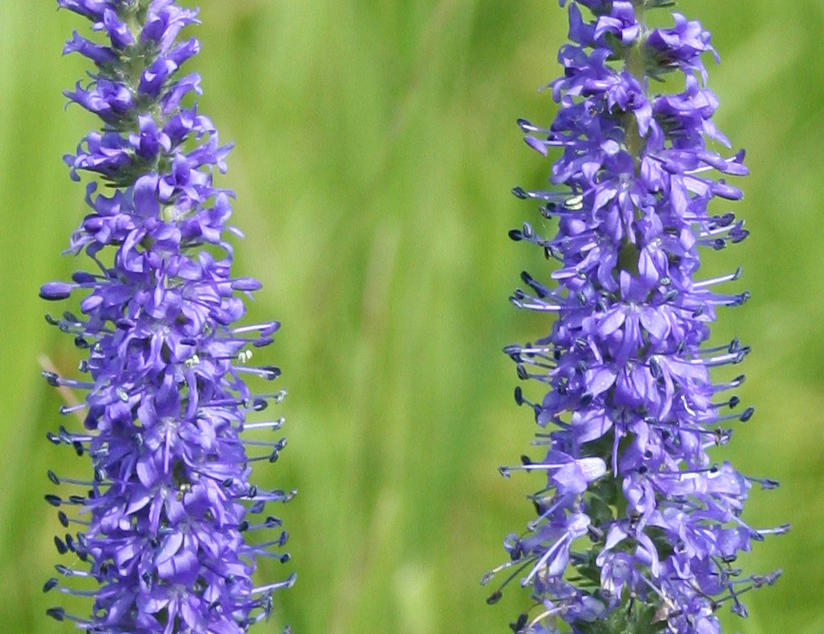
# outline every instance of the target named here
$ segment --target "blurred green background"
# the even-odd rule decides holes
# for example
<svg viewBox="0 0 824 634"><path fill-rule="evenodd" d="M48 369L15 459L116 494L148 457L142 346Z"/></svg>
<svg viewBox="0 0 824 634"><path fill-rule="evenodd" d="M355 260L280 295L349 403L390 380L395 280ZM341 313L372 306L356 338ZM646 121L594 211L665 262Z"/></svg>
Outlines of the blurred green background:
<svg viewBox="0 0 824 634"><path fill-rule="evenodd" d="M555 110L549 95L535 90L558 74L556 52L566 35L566 13L552 0L203 0L198 35L203 51L186 68L203 74L202 111L213 117L223 140L236 142L220 184L237 190L234 220L248 235L237 247L236 271L262 279L265 285L250 308L250 319L276 317L284 323L276 342L259 356L283 366L289 446L276 466L257 470L258 481L301 491L284 509L298 585L278 595L279 613L254 631L278 633L284 621L298 634L411 633L508 633L507 624L530 603L516 582L497 606L488 607L478 578L507 557L500 543L507 532L522 530L532 511L524 496L540 486L540 475L501 479L496 466L517 461L536 429L528 410L516 408L511 395L518 378L500 347L542 335L550 323L512 308L507 299L524 267L538 274L547 267L533 248L511 243L505 233L526 219L539 223L536 208L509 195L511 186L543 184L551 164L523 145L515 119L550 122ZM753 232L741 246L705 255L706 275L744 265L743 282L753 297L744 307L722 311L714 335L720 342L737 334L754 348L743 367L749 378L738 393L758 411L747 425L739 424L727 455L743 472L776 477L781 489L753 492L744 518L758 527L792 521L792 533L757 545L744 564L752 571L785 570L777 586L746 596L751 618L743 621L722 610L726 632L816 634L824 630L824 461L824 310L822 170L824 139L824 1L802 0L788 4L766 0L682 1L679 9L709 27L723 64L710 67L710 84L722 102L715 121L737 147L747 147L751 177L740 181L746 199L732 207ZM60 254L85 211L82 186L70 181L61 159L97 121L76 106L64 111L61 90L73 86L88 67L80 56L60 57L63 40L86 22L49 1L0 0L0 449L0 629L5 634L49 634L74 630L43 615L58 597L39 592L57 559L51 536L61 527L42 496L52 489L45 470L84 473L87 463L44 439L59 423L60 395L39 378L41 362L70 372L78 361L70 340L45 324L42 313L56 309L36 297L42 281L66 278L79 262ZM266 579L286 574L279 564L262 566Z"/></svg>

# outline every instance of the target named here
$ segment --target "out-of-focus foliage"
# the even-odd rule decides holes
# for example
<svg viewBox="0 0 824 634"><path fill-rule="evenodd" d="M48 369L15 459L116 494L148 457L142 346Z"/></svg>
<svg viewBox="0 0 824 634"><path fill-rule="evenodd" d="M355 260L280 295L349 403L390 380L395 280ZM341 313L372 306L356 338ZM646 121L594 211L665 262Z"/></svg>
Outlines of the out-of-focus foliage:
<svg viewBox="0 0 824 634"><path fill-rule="evenodd" d="M275 317L285 324L265 360L282 365L289 446L276 466L260 468L260 483L300 489L284 510L298 582L272 621L289 622L297 634L502 632L529 601L515 581L497 606L488 607L478 578L506 556L500 542L508 531L521 531L531 513L524 495L540 487L540 475L500 478L496 467L528 452L535 423L512 399L515 369L499 349L508 342L538 338L550 325L512 308L506 300L522 268L541 271L540 254L506 239L506 230L539 217L534 207L509 195L512 185L541 186L551 165L522 144L515 119L549 122L555 111L550 96L535 90L557 74L556 51L566 35L566 14L551 0L203 0L197 33L204 51L186 66L203 74L202 109L235 146L222 184L237 191L234 220L248 235L237 244L237 271L264 280L249 319ZM737 147L746 147L752 176L739 182L747 194L735 209L753 233L743 245L706 255L707 275L745 265L742 282L754 295L743 308L722 310L714 333L719 341L738 335L755 349L742 368L749 376L739 395L758 410L748 424L738 424L728 455L743 472L776 477L783 485L775 492L753 491L745 518L756 526L793 522L791 535L761 543L743 564L753 571L785 568L777 586L746 596L751 618L743 621L724 612L726 632L816 634L824 628L823 514L824 500L824 285L824 195L824 102L823 3L810 0L791 3L683 0L679 9L711 30L723 64L710 68L710 84L722 102L715 121ZM59 420L60 394L39 378L43 363L71 372L78 360L69 340L47 326L41 315L55 308L36 298L40 282L67 277L77 263L60 253L84 212L83 187L70 181L60 158L95 124L94 118L75 106L64 113L62 93L86 72L82 58L59 56L63 40L85 25L50 1L0 0L0 413L0 621L4 634L73 632L43 614L55 598L39 593L57 558L51 539L60 526L42 495L51 489L45 469L81 474L89 465L45 440L46 431L75 420ZM279 632L274 622L255 631Z"/></svg>

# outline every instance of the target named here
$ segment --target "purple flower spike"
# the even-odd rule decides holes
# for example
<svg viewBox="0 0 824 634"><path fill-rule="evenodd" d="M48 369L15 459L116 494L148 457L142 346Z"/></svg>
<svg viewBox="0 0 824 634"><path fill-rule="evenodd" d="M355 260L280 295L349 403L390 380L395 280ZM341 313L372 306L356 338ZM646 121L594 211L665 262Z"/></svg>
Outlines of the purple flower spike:
<svg viewBox="0 0 824 634"><path fill-rule="evenodd" d="M714 53L708 31L676 12L672 28L648 28L644 11L671 5L670 0L560 0L568 7L571 42L561 47L559 57L565 73L549 85L560 110L549 129L519 120L527 144L542 155L561 151L552 167L550 191L513 189L517 198L538 201L544 219L557 219L558 233L550 239L538 235L529 223L510 232L511 239L537 244L554 264L549 284L526 273L511 299L514 306L554 315L550 334L532 343L509 345L504 350L516 362L519 379L540 381L549 391L532 401L517 387L516 403L529 406L542 429L535 444L547 448L539 458L523 457L520 465L500 468L505 476L514 470L543 471L545 485L531 497L537 512L524 534L505 538L511 560L494 571L512 570L501 587L516 578L531 588L535 611L522 614L512 626L516 634L656 634L719 634L718 608L728 605L735 614L747 615L739 597L748 590L773 583L780 573L745 576L732 562L766 535L786 532L788 525L763 530L746 525L740 514L752 483L772 489L774 481L743 476L726 461L718 463L709 454L731 438L727 424L750 419L754 408L736 411L740 398L723 394L738 387L745 377L712 379L710 369L740 363L750 350L736 340L718 347L706 344L717 307L743 304L749 294L720 292L714 289L739 277L740 270L709 279L698 279L699 252L738 242L748 234L733 214L709 211L712 198L740 199L742 192L722 177L746 175L742 152L730 155L716 151L729 143L710 121L718 102L706 85L702 53ZM671 72L683 75L682 91L672 94L658 94L660 84L649 82ZM502 596L499 588L488 599L492 604Z"/></svg>
<svg viewBox="0 0 824 634"><path fill-rule="evenodd" d="M175 44L180 29L195 22L196 12L168 0L58 0L59 5L91 20L91 27L109 38L105 47L74 33L64 50L85 55L97 67L88 85L78 84L66 97L103 119L102 131L91 131L67 161L74 179L82 169L97 175L108 185L104 195L93 181L86 187L89 212L71 238L69 252L88 254L95 272L75 272L71 282L46 282L39 295L50 301L76 296L81 312L47 320L75 337L75 344L89 355L80 364L81 379L43 372L49 385L86 392L83 403L61 407L61 414L79 413L86 429L49 434L49 439L92 457L92 476L85 481L48 473L51 482L80 488L66 497L46 495L64 528L81 527L54 540L60 554L71 553L69 565L56 566L61 576L78 578L74 584L50 579L43 589L94 597L90 617L72 615L60 606L47 610L57 620L71 620L90 634L240 634L272 612L274 590L292 585L295 576L258 586L251 580L258 556L288 561L282 549L288 537L278 518L266 513L271 503L287 502L295 492L262 489L249 482L253 462L275 462L287 441L243 438L246 430L279 430L283 418L247 423L247 415L281 401L286 391L254 390L244 381L273 381L281 374L275 366L249 364L253 348L270 344L278 322L238 325L245 312L243 296L261 288L254 278L231 275L232 249L223 234L240 232L228 225L232 192L212 186L213 170L225 171L224 159L230 148L219 144L213 124L193 106L183 107L180 100L200 88L197 74L177 78L178 68L200 48L196 39Z"/></svg>

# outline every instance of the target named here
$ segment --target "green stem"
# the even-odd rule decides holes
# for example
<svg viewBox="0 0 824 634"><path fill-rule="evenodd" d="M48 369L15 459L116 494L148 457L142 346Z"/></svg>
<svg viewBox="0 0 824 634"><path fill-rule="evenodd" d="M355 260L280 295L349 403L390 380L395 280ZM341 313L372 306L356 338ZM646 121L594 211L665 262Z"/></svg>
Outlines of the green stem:
<svg viewBox="0 0 824 634"><path fill-rule="evenodd" d="M635 4L635 16L640 28L639 36L626 53L625 60L625 69L640 83L646 97L646 71L642 47L642 43L646 28L644 21L644 3ZM640 175L641 161L641 156L647 140L641 136L635 114L628 113L624 116L625 126L625 137L624 142L627 150L633 158L635 174L636 177ZM626 271L634 276L638 276L640 251L637 246L625 238L619 251L617 267L619 271ZM637 208L634 213L634 220L641 220L641 213Z"/></svg>

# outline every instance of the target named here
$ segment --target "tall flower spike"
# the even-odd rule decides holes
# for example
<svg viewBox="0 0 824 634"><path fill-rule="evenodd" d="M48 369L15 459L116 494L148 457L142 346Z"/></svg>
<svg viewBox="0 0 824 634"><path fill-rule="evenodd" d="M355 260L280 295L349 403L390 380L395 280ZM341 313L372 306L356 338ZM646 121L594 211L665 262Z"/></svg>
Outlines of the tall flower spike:
<svg viewBox="0 0 824 634"><path fill-rule="evenodd" d="M85 431L60 430L48 438L92 457L92 476L87 480L65 478L50 471L51 482L78 488L68 496L47 495L65 529L80 528L54 540L60 554L71 552L71 562L56 569L67 582L51 578L43 588L94 598L90 617L78 616L56 606L47 613L58 620L71 620L91 634L239 634L271 613L275 589L292 585L295 576L256 587L251 578L257 557L289 558L281 549L288 537L278 518L264 514L270 503L287 501L294 492L261 489L248 482L253 461L275 462L286 439L245 439L245 430L279 430L282 418L247 424L246 416L284 398L284 391L256 393L243 380L275 380L281 372L274 366L250 366L251 348L269 344L278 322L238 325L245 312L243 297L261 286L255 279L231 275L233 250L224 233L242 234L228 224L232 192L212 186L213 167L224 173L229 146L220 145L212 121L184 102L192 92L200 93L198 74L178 76L180 66L199 51L197 39L177 40L181 28L196 22L196 11L167 0L58 0L59 6L84 16L108 41L96 44L75 32L63 51L83 54L97 66L90 82L65 93L69 99L101 117L103 130L90 132L66 161L75 180L81 170L98 175L108 188L104 195L90 182L85 199L91 210L71 237L69 253L86 253L94 270L76 272L70 282L50 282L41 287L41 297L55 301L79 294L79 316L69 312L46 320L73 336L75 344L89 355L80 364L81 379L43 372L50 385L86 392L84 402L60 408L62 413L84 415Z"/></svg>
<svg viewBox="0 0 824 634"><path fill-rule="evenodd" d="M540 458L523 457L520 465L500 468L505 476L515 469L543 472L547 484L531 497L538 514L522 535L511 535L504 541L511 560L494 571L511 570L503 585L516 578L531 589L535 607L512 624L515 633L653 634L717 634L721 629L715 612L725 604L744 617L747 612L739 597L749 589L773 583L780 573L744 576L733 564L739 551L789 527L757 530L740 519L744 500L753 482L770 489L776 482L743 476L727 462L715 463L707 451L731 438L728 423L750 419L752 407L736 413L739 397L722 395L742 384L743 376L712 383L709 368L740 363L750 350L735 340L722 346L706 345L717 307L742 304L748 293L720 293L713 289L739 277L740 270L709 279L695 279L703 247L718 249L746 238L747 232L732 213L710 211L712 198L738 200L742 193L720 175L744 176L743 152L728 154L715 149L730 144L710 121L718 102L706 86L701 54L713 51L707 30L676 12L672 28L649 28L644 21L645 11L674 4L667 0L575 0L568 5L570 41L558 53L565 73L549 85L560 110L549 129L519 120L527 144L545 156L558 147L562 154L552 166L551 191L513 190L516 197L540 202L542 217L557 219L558 231L554 238L542 238L526 223L509 237L538 245L553 265L550 285L527 274L510 300L516 306L556 316L549 335L533 343L508 346L504 351L517 363L518 376L549 387L542 400L530 401L519 386L515 392L516 403L530 406L541 428L534 444L546 448ZM658 93L658 86L678 86L679 80L650 85L672 73L681 74L681 91ZM488 598L492 604L501 596L500 588Z"/></svg>

